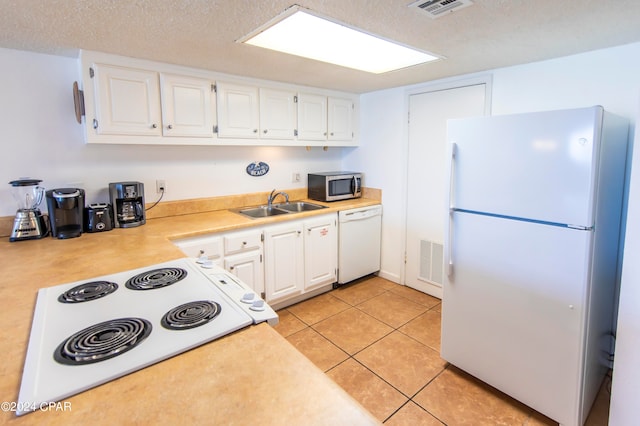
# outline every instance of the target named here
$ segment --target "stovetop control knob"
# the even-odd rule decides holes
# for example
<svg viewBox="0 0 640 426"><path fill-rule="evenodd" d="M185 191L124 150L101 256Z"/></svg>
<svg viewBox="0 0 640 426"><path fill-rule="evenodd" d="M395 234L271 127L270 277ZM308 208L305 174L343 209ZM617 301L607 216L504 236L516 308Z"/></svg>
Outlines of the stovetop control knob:
<svg viewBox="0 0 640 426"><path fill-rule="evenodd" d="M205 262L209 261L208 257L205 254L204 250L200 250L200 253L198 258L196 261L196 263L200 264L204 264Z"/></svg>
<svg viewBox="0 0 640 426"><path fill-rule="evenodd" d="M244 294L241 300L241 302L245 303L250 304L254 303L255 294L250 292Z"/></svg>
<svg viewBox="0 0 640 426"><path fill-rule="evenodd" d="M210 269L214 268L214 262L208 259L202 263L201 266L203 268Z"/></svg>
<svg viewBox="0 0 640 426"><path fill-rule="evenodd" d="M265 302L261 299L257 299L259 300L255 300L249 308L250 309L254 311L264 311L265 309Z"/></svg>

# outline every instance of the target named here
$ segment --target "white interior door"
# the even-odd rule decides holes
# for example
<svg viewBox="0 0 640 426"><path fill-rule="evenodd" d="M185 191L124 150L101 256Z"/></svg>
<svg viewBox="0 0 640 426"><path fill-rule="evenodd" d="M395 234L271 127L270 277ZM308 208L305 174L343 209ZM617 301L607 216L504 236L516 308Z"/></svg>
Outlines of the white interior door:
<svg viewBox="0 0 640 426"><path fill-rule="evenodd" d="M481 83L459 87L414 94L409 96L409 135L407 165L407 206L405 266L405 284L411 287L437 297L442 298L443 247L446 207L446 132L448 119L485 115L488 111L486 99L487 83Z"/></svg>

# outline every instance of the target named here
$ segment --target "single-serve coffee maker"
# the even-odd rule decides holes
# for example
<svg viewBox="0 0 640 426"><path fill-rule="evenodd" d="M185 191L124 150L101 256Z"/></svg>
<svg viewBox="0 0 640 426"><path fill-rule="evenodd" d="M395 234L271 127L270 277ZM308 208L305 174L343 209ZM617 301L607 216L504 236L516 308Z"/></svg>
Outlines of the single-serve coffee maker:
<svg viewBox="0 0 640 426"><path fill-rule="evenodd" d="M59 239L64 239L77 237L81 236L83 229L83 218L85 190L77 188L60 188L46 191L46 197L52 236Z"/></svg>
<svg viewBox="0 0 640 426"><path fill-rule="evenodd" d="M144 187L143 183L137 182L119 182L109 184L109 189L111 204L113 207L113 217L115 227L127 228L139 226L146 223L144 195Z"/></svg>

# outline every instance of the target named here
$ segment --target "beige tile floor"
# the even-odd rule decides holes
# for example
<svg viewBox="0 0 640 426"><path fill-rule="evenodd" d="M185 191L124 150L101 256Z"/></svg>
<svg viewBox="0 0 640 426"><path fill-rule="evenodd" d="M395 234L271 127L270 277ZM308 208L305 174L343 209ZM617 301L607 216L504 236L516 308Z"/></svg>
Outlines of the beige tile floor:
<svg viewBox="0 0 640 426"><path fill-rule="evenodd" d="M279 311L280 321L276 328L289 342L349 393L382 422L391 425L556 425L558 424L440 359L440 300L407 287L396 284L378 277L373 277L337 289ZM609 398L606 380L586 424L590 426L607 425Z"/></svg>

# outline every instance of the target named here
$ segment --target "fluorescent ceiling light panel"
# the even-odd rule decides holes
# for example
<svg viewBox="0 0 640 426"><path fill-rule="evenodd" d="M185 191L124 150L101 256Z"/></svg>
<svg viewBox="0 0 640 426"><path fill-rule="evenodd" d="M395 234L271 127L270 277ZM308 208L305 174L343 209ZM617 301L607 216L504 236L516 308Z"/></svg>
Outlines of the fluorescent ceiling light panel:
<svg viewBox="0 0 640 426"><path fill-rule="evenodd" d="M400 45L300 10L295 6L272 21L239 41L256 46L373 73L383 73L439 59L440 57Z"/></svg>

